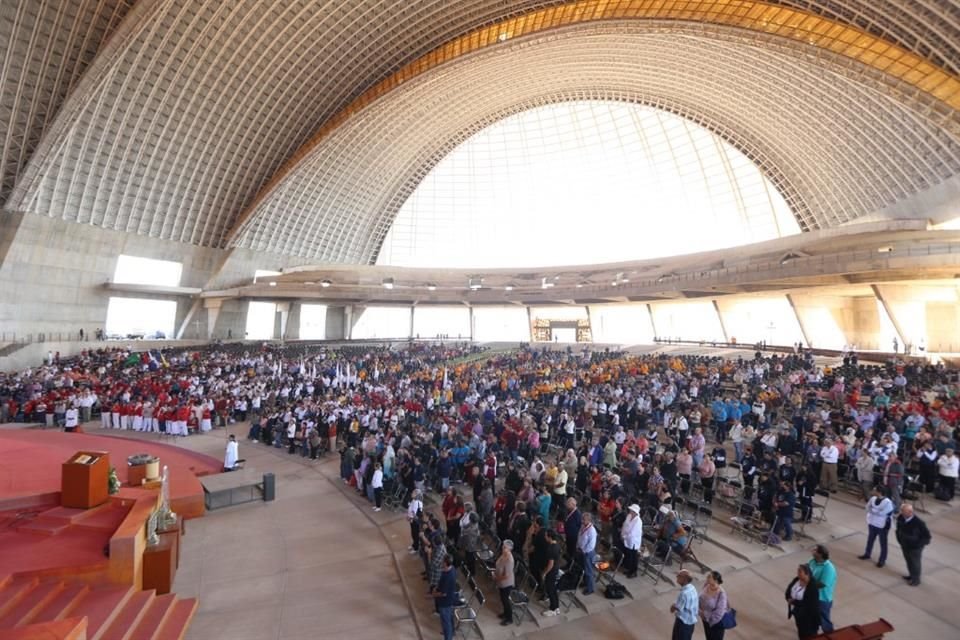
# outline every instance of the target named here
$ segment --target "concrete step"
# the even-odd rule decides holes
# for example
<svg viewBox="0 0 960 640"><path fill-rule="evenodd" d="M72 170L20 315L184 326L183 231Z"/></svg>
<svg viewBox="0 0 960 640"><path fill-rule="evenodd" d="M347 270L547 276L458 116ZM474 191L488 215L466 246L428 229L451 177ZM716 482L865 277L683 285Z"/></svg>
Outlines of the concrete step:
<svg viewBox="0 0 960 640"><path fill-rule="evenodd" d="M77 583L64 584L64 588L60 591L42 607L36 611L30 622L52 621L59 620L69 617L69 613L75 606L91 589L88 585Z"/></svg>
<svg viewBox="0 0 960 640"><path fill-rule="evenodd" d="M37 584L22 597L0 617L0 629L8 629L23 625L63 590L64 586L63 582L46 582Z"/></svg>
<svg viewBox="0 0 960 640"><path fill-rule="evenodd" d="M167 640L167 636L163 632L163 628L167 620L173 613L176 602L176 596L171 593L154 597L144 615L128 637L129 640Z"/></svg>
<svg viewBox="0 0 960 640"><path fill-rule="evenodd" d="M198 601L194 598L187 598L189 599L177 600L162 626L160 630L160 635L157 636L158 640L181 640L185 637L186 631L198 607Z"/></svg>
<svg viewBox="0 0 960 640"><path fill-rule="evenodd" d="M87 635L89 640L100 640L102 635L109 627L123 608L126 603L135 592L132 587L104 587L91 590L71 609L70 616L88 616L88 628Z"/></svg>
<svg viewBox="0 0 960 640"><path fill-rule="evenodd" d="M21 579L17 578L9 581L0 592L0 616L4 616L8 612L18 605L20 601L28 595L36 586L40 581L36 578Z"/></svg>
<svg viewBox="0 0 960 640"><path fill-rule="evenodd" d="M100 636L101 640L128 640L136 627L144 617L155 597L155 590L137 592L132 595L117 614L110 625Z"/></svg>

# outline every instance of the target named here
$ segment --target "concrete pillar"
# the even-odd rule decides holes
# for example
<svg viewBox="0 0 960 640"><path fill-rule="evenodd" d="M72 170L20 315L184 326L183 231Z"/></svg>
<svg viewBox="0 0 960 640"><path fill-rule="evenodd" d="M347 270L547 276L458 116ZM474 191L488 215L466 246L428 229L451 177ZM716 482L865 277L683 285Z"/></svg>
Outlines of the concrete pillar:
<svg viewBox="0 0 960 640"><path fill-rule="evenodd" d="M203 302L207 312L207 340L212 339L215 326L223 304L223 299L207 299Z"/></svg>
<svg viewBox="0 0 960 640"><path fill-rule="evenodd" d="M326 311L325 334L325 338L329 340L342 340L346 339L346 307L338 307L328 306Z"/></svg>
<svg viewBox="0 0 960 640"><path fill-rule="evenodd" d="M300 330L301 326L301 316L302 302L291 302L289 305L289 312L284 339L291 340L296 340L300 339L301 334Z"/></svg>
<svg viewBox="0 0 960 640"><path fill-rule="evenodd" d="M468 306L469 318L469 338L472 343L475 339L475 323L474 310L472 306Z"/></svg>
<svg viewBox="0 0 960 640"><path fill-rule="evenodd" d="M528 342L531 343L533 342L532 311L531 308L529 305L526 307L528 319Z"/></svg>
<svg viewBox="0 0 960 640"><path fill-rule="evenodd" d="M416 305L412 305L410 308L410 314L409 323L408 338L411 339L414 337L414 321L415 315Z"/></svg>
<svg viewBox="0 0 960 640"><path fill-rule="evenodd" d="M194 316L201 307L203 302L201 298L197 297L193 301L186 315L179 324L175 337L178 340L183 338L190 322L193 320ZM208 326L208 339L212 329ZM196 335L196 339L200 339L201 335Z"/></svg>
<svg viewBox="0 0 960 640"><path fill-rule="evenodd" d="M651 326L653 332L654 340L656 340L658 336L658 333L654 317L652 306L650 303L646 303L646 307L649 315Z"/></svg>
<svg viewBox="0 0 960 640"><path fill-rule="evenodd" d="M276 317L274 331L274 339L286 340L287 327L289 320L291 303L276 303Z"/></svg>

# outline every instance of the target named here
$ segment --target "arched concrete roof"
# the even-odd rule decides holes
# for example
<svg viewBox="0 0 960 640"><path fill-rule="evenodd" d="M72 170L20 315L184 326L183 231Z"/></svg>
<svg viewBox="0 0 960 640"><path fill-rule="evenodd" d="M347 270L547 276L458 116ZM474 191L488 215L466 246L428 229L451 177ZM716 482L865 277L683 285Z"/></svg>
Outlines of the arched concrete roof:
<svg viewBox="0 0 960 640"><path fill-rule="evenodd" d="M804 229L833 226L895 201L955 174L958 167L960 7L950 0L749 1L584 0L579 2L472 0L359 0L351 2L235 0L12 0L0 6L2 145L0 200L6 208L155 237L215 247L242 246L336 261L371 262L399 204L438 158L471 131L531 105L586 96L639 101L674 110L716 131L752 157L783 192Z"/></svg>

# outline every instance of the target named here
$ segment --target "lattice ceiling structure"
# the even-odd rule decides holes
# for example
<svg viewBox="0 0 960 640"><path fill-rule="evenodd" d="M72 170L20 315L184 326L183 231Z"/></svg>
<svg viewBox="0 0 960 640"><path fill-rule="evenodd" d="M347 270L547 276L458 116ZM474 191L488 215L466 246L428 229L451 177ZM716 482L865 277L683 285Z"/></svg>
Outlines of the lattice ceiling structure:
<svg viewBox="0 0 960 640"><path fill-rule="evenodd" d="M398 208L435 163L471 133L506 116L537 105L586 98L638 101L679 113L717 133L752 158L782 192L803 229L825 228L852 220L958 174L960 164L960 3L949 0L864 0L752 2L743 0L594 0L575 2L479 0L356 0L350 3L309 0L2 0L0 11L2 162L0 166L0 204L9 209L214 248L243 247L331 262L371 264Z"/></svg>

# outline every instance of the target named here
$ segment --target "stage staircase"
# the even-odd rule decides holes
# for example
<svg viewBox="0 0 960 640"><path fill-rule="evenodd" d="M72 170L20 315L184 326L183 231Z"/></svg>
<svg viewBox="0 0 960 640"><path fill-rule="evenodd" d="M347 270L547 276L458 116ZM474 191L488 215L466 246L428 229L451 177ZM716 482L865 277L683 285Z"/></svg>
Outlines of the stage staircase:
<svg viewBox="0 0 960 640"><path fill-rule="evenodd" d="M153 591L138 591L128 586L95 585L51 579L10 577L0 577L0 638L85 638L89 640L181 640L198 606L195 598L180 599L174 594L158 595ZM86 634L69 632L81 628L85 618Z"/></svg>

